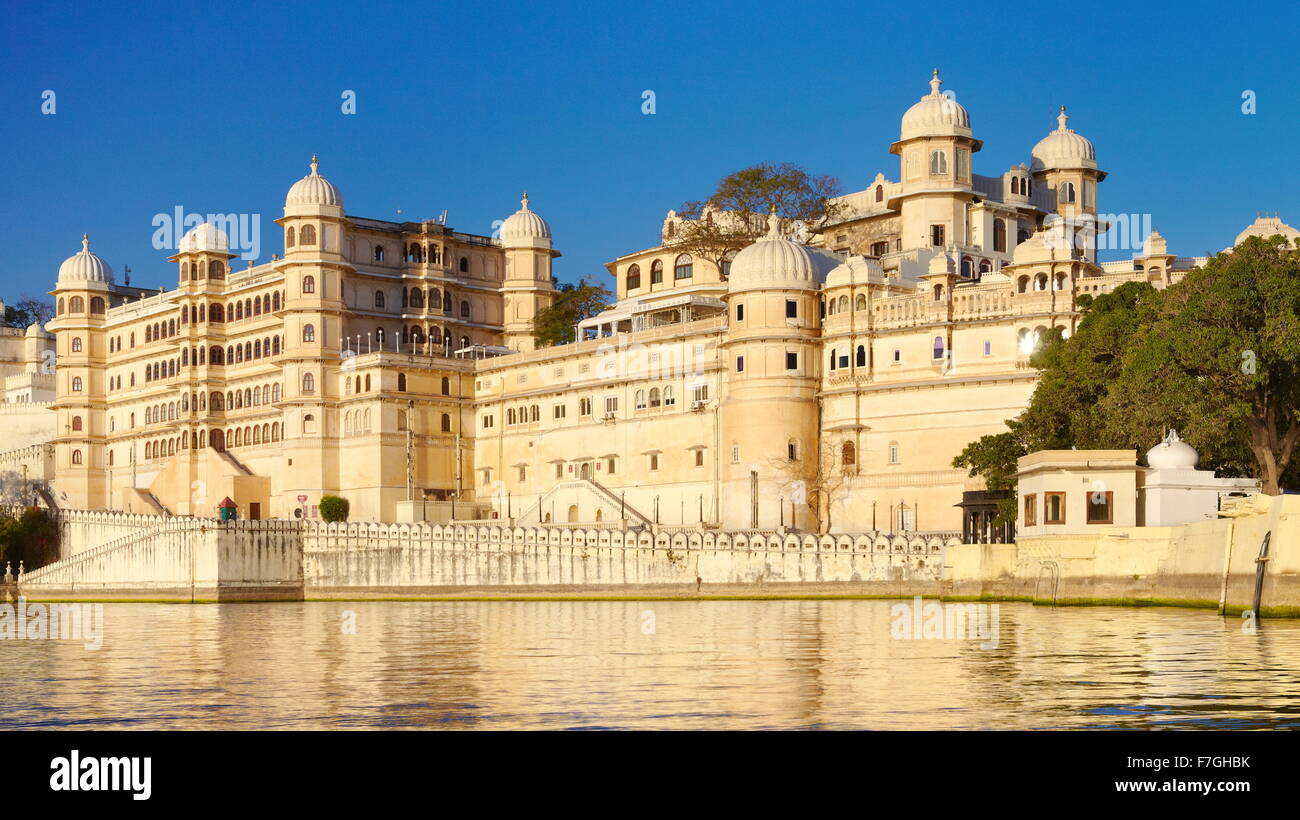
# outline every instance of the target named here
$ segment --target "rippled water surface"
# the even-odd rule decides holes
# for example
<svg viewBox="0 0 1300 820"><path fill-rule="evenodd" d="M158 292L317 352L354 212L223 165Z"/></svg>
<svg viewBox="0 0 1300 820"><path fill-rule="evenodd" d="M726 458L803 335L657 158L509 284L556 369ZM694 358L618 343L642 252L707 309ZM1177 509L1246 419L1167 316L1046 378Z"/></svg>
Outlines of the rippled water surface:
<svg viewBox="0 0 1300 820"><path fill-rule="evenodd" d="M905 640L892 636L892 601L769 601L397 602L202 605L104 604L104 646L95 652L74 641L0 640L0 727L221 729L225 728L678 729L954 729L1104 727L1147 728L1300 728L1300 621L1266 621L1258 634L1244 634L1239 620L1192 609L1040 608L1022 604L999 605L997 647L984 648L979 640Z"/></svg>

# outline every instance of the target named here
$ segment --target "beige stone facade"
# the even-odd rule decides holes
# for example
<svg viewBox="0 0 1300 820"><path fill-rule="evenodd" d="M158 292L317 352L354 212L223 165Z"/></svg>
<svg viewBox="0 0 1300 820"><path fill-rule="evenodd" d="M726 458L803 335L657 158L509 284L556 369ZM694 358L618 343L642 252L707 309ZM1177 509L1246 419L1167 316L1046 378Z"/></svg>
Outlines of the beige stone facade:
<svg viewBox="0 0 1300 820"><path fill-rule="evenodd" d="M391 521L436 516L493 516L543 524L642 520L666 526L855 531L959 531L961 491L978 488L950 463L967 443L1003 427L1025 407L1037 380L1027 358L1047 328L1075 329L1080 299L1134 280L1168 286L1201 261L1171 254L1154 231L1129 261L1097 263L1095 236L1110 223L1098 211L1099 170L1091 143L1068 127L1065 112L1025 162L991 178L975 173L973 157L981 148L966 110L941 92L937 74L927 95L904 115L900 137L888 147L900 164L896 182L879 173L867 189L844 196L846 215L805 240L773 216L766 236L718 266L673 249L676 214L665 220L656 246L619 257L607 266L616 283L617 303L579 325L579 342L534 351L531 320L554 297L552 233L526 199L495 238L457 233L438 223L394 223L345 215L338 191L315 170L291 189L282 220L284 256L240 272L220 233L200 225L175 253L178 287L149 295L113 284L111 270L87 249L65 262L57 283L58 391L57 483L72 507L207 514L228 494L246 517L309 516L323 492L349 497L353 519Z"/></svg>

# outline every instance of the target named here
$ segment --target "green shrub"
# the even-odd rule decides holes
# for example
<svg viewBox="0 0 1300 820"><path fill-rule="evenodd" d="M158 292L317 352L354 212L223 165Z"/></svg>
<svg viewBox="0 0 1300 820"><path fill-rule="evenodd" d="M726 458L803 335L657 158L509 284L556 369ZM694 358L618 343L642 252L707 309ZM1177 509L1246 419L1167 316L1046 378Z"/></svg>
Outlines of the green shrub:
<svg viewBox="0 0 1300 820"><path fill-rule="evenodd" d="M319 504L319 512L322 519L328 522L339 522L347 520L350 509L350 505L347 499L338 496L326 495L321 497Z"/></svg>
<svg viewBox="0 0 1300 820"><path fill-rule="evenodd" d="M30 507L23 510L19 516L14 517L6 512L0 514L0 575L5 562L12 563L12 571L16 573L21 561L28 572L59 559L60 535L58 523L46 510Z"/></svg>

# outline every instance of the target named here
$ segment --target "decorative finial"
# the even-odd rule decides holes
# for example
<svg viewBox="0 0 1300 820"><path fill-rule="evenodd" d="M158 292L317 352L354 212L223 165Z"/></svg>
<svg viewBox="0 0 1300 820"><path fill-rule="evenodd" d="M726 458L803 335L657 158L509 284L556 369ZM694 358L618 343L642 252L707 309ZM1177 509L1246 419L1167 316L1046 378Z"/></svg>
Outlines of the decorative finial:
<svg viewBox="0 0 1300 820"><path fill-rule="evenodd" d="M83 233L82 248L83 253L89 253L89 246L88 233Z"/></svg>
<svg viewBox="0 0 1300 820"><path fill-rule="evenodd" d="M1066 113L1066 109L1065 105L1061 105L1060 109L1060 113L1058 117L1058 130L1063 131L1067 130L1068 115Z"/></svg>
<svg viewBox="0 0 1300 820"><path fill-rule="evenodd" d="M941 82L939 78L939 69L936 67L933 72L932 78L930 82L931 90L932 95L939 95L940 93Z"/></svg>
<svg viewBox="0 0 1300 820"><path fill-rule="evenodd" d="M780 218L778 217L775 204L772 204L768 218L768 231L767 238L775 239L780 237L780 233L779 229L780 223Z"/></svg>
<svg viewBox="0 0 1300 820"><path fill-rule="evenodd" d="M318 175L318 158L316 154L312 155L310 166L311 168L311 174L314 176Z"/></svg>
<svg viewBox="0 0 1300 820"><path fill-rule="evenodd" d="M526 211L529 210L529 197L527 191L524 191L521 200L522 210Z"/></svg>

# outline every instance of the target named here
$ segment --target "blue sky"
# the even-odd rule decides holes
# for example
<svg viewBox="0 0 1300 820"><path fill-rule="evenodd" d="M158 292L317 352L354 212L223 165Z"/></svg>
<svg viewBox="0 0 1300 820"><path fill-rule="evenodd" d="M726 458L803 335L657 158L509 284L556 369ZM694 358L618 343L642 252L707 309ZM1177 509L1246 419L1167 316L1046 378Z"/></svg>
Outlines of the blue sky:
<svg viewBox="0 0 1300 820"><path fill-rule="evenodd" d="M133 285L173 287L177 272L151 244L153 215L173 211L262 214L264 258L281 249L276 225L286 191L318 152L323 173L341 188L349 214L378 218L431 218L446 208L452 228L482 234L517 207L522 189L553 228L561 280L604 273L603 262L654 243L665 210L707 195L721 175L763 160L788 161L840 179L846 191L861 189L879 170L896 179L897 159L886 151L904 110L924 93L933 66L969 111L985 150L975 156L976 173L995 174L1028 157L1032 145L1054 127L1058 105L1068 104L1073 128L1092 139L1109 178L1098 189L1102 212L1151 213L1172 251L1190 255L1221 249L1262 209L1298 224L1296 130L1299 122L1291 8L1189 3L1148 11L1131 4L1038 4L1003 10L934 2L903 7L906 15L860 5L749 2L741 4L442 3L180 4L20 4L5 0L0 29L0 297L49 290L61 260L78 249L83 230L119 275L130 264ZM345 88L357 92L357 115L340 113ZM41 115L41 93L56 91L57 114ZM1240 112L1245 89L1257 93L1257 114ZM642 91L656 93L657 114L642 115Z"/></svg>

